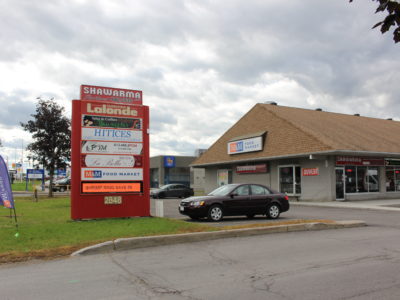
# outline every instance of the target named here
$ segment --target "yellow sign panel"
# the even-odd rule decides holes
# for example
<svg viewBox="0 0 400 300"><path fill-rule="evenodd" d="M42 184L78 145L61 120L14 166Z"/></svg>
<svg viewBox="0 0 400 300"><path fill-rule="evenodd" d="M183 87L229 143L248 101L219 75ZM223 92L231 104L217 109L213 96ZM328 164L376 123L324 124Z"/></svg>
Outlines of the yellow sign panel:
<svg viewBox="0 0 400 300"><path fill-rule="evenodd" d="M130 192L141 192L141 184L139 183L83 183L82 186L82 192L85 193L107 193L114 192L118 193L123 192L123 193Z"/></svg>

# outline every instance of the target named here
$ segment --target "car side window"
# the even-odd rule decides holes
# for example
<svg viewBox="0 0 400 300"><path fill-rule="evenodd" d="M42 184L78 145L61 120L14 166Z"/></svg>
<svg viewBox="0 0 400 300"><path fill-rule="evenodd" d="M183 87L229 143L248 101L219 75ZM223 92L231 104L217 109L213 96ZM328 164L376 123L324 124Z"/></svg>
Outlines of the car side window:
<svg viewBox="0 0 400 300"><path fill-rule="evenodd" d="M240 196L245 196L250 195L249 185L244 185L242 186L241 186L236 189L234 193L235 193Z"/></svg>
<svg viewBox="0 0 400 300"><path fill-rule="evenodd" d="M265 195L270 194L270 191L267 189L261 186L257 185L253 185L251 186L252 194L253 195Z"/></svg>

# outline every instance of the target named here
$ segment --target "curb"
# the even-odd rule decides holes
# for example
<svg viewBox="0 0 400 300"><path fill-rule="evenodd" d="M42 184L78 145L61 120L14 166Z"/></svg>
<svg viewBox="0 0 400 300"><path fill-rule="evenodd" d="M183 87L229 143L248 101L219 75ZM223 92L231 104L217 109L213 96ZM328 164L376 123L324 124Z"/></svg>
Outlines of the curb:
<svg viewBox="0 0 400 300"><path fill-rule="evenodd" d="M168 235L128 238L120 238L113 241L109 241L81 249L71 254L71 256L79 256L106 253L117 251L151 247L177 244L195 242L225 238L242 237L268 234L275 233L306 231L359 227L366 226L366 222L359 220L353 220L349 221L337 221L334 223L323 223L319 222L315 223L310 223L283 225L265 227L224 230L212 232L203 232Z"/></svg>
<svg viewBox="0 0 400 300"><path fill-rule="evenodd" d="M290 205L295 206L301 206L305 207L307 206L316 207L331 208L335 208L356 209L370 210L381 211L400 211L400 207L393 207L382 205L381 206L375 205L362 205L352 202L348 204L337 204L331 205L322 203L306 202L301 203L297 202L291 202Z"/></svg>

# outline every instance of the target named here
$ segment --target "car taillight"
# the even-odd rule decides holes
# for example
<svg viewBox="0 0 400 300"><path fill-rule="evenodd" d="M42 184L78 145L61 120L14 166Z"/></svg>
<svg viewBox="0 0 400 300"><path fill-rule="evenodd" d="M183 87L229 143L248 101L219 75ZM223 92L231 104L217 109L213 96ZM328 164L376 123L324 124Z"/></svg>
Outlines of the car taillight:
<svg viewBox="0 0 400 300"><path fill-rule="evenodd" d="M284 198L286 201L289 201L289 198L286 194Z"/></svg>

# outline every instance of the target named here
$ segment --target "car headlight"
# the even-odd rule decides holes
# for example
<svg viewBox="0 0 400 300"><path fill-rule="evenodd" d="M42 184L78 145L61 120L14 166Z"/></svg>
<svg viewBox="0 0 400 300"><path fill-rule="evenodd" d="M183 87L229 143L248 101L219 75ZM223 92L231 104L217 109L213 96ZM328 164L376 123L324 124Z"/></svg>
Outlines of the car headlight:
<svg viewBox="0 0 400 300"><path fill-rule="evenodd" d="M202 206L206 203L203 201L193 201L189 204L192 206Z"/></svg>

